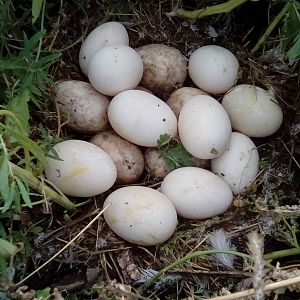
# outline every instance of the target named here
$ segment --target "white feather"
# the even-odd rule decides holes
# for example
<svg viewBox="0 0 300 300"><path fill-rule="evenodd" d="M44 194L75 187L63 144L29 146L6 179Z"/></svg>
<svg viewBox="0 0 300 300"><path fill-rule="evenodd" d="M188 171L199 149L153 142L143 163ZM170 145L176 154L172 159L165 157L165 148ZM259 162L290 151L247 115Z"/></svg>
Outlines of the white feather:
<svg viewBox="0 0 300 300"><path fill-rule="evenodd" d="M235 251L236 249L231 243L231 239L229 235L222 229L210 233L209 238L208 238L211 245L214 249L220 250L231 251ZM218 263L229 268L234 269L234 265L233 264L235 256L233 255L222 253L215 253L214 256Z"/></svg>

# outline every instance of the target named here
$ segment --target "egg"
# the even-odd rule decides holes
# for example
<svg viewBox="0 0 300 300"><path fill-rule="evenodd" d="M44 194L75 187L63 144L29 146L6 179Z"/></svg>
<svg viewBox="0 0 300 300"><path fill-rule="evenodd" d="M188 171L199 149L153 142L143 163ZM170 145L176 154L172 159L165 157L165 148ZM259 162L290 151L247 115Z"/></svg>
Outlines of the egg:
<svg viewBox="0 0 300 300"><path fill-rule="evenodd" d="M138 53L141 57L143 61L144 67L144 72L143 77L141 83L142 86L147 88L155 93L166 93L170 92L175 89L182 86L185 80L187 75L187 71L186 60L182 53L177 49L173 47L167 45L159 44L148 44L150 45L145 45L136 49Z"/></svg>
<svg viewBox="0 0 300 300"><path fill-rule="evenodd" d="M183 145L189 153L198 158L205 159L211 159L221 155L228 147L231 135L231 127L230 120L226 112L220 103L210 96L204 95L199 95L191 98L183 107L180 113L178 123L178 129L180 138Z"/></svg>
<svg viewBox="0 0 300 300"><path fill-rule="evenodd" d="M90 142L96 145L106 152L113 160L116 166L117 170L117 183L121 184L128 183L133 183L137 181L141 176L144 170L144 157L141 149L137 146L122 138L118 135L112 130L107 130L99 133L93 136Z"/></svg>
<svg viewBox="0 0 300 300"><path fill-rule="evenodd" d="M128 187L120 188L109 195L104 202L104 209L105 207L104 216L105 220L112 231L113 231L122 238L132 243L144 246L150 246L159 244L164 242L171 237L177 226L177 216L175 208L171 201L166 196L159 192L148 187L136 186L130 186Z"/></svg>
<svg viewBox="0 0 300 300"><path fill-rule="evenodd" d="M281 127L283 120L283 112L277 101L272 93L259 87L247 84L243 84L235 87L231 90L223 97L222 104L229 116L234 130L238 131L252 137L265 137L273 134Z"/></svg>
<svg viewBox="0 0 300 300"><path fill-rule="evenodd" d="M183 87L178 89L171 94L166 102L171 108L175 114L178 119L181 110L184 104L190 99L194 96L201 95L207 95L207 93L199 89L191 87Z"/></svg>
<svg viewBox="0 0 300 300"><path fill-rule="evenodd" d="M120 93L112 99L108 109L108 115L109 121L114 130L123 138L133 143L141 146L152 147L157 146L157 141L162 134L168 134L173 137L177 134L177 119L173 112L167 104L155 96L147 92L138 90L128 90Z"/></svg>
<svg viewBox="0 0 300 300"><path fill-rule="evenodd" d="M211 160L211 170L217 175L223 179L231 188L234 194L239 194L244 192L249 184L251 183L258 173L259 167L259 155L256 147L252 140L247 136L243 134L236 132L232 132L231 138L228 150L224 152L221 156Z"/></svg>
<svg viewBox="0 0 300 300"><path fill-rule="evenodd" d="M113 161L107 153L95 145L86 141L76 140L67 140L56 144L53 148L56 152L58 156L58 159L53 158L53 152L49 152L47 159L48 166L45 171L47 179L53 184L62 192L70 196L85 197L93 196L104 192L111 188L116 180L117 174L116 166Z"/></svg>
<svg viewBox="0 0 300 300"><path fill-rule="evenodd" d="M80 67L83 73L87 76L88 74L88 65L91 58L100 48L111 45L129 45L129 39L127 31L125 27L121 23L115 22L106 22L97 27L92 31L89 34L83 42L79 54L79 61Z"/></svg>
<svg viewBox="0 0 300 300"><path fill-rule="evenodd" d="M155 180L159 180L163 178L169 173L173 170L172 169L166 162L164 158L160 152L157 148L147 148L144 153L144 157L146 169L151 177Z"/></svg>
<svg viewBox="0 0 300 300"><path fill-rule="evenodd" d="M56 86L56 100L60 113L67 121L66 125L70 128L75 131L89 134L94 133L104 128L108 123L107 111L109 103L110 102L107 96L103 95L94 89L88 82L74 80L59 81Z"/></svg>
<svg viewBox="0 0 300 300"><path fill-rule="evenodd" d="M203 219L212 217L223 213L228 209L232 202L233 196L230 187L220 178L218 176L207 170L195 167L183 167L173 171L166 176L163 181L160 188L161 193L165 194L173 203L178 214L183 217L189 219Z"/></svg>
<svg viewBox="0 0 300 300"><path fill-rule="evenodd" d="M113 96L123 91L130 89L134 89L139 83L143 75L143 64L142 60L136 51L128 46L122 45L116 45L104 47L97 51L90 60L88 70L88 78L93 87L101 93L109 96Z"/></svg>
<svg viewBox="0 0 300 300"><path fill-rule="evenodd" d="M188 68L189 70L189 74L193 82L201 89L209 93L216 94L224 93L230 89L235 84L237 80L239 67L239 63L237 59L233 53L226 49L222 47L214 45L208 45L199 48L193 52L191 56L190 56Z"/></svg>

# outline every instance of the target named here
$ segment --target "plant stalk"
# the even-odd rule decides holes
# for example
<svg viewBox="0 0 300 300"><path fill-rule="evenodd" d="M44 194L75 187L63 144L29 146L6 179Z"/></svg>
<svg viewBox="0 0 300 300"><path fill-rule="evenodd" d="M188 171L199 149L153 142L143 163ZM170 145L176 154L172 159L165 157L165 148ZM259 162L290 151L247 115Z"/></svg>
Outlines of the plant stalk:
<svg viewBox="0 0 300 300"><path fill-rule="evenodd" d="M251 260L251 256L247 254L239 252L233 251L227 251L223 250L211 249L212 250L196 251L192 253L189 253L181 258L170 264L158 272L151 278L144 283L141 287L142 291L153 284L156 280L157 279L164 274L177 266L193 258L198 257L206 256L206 255L218 253L231 254L237 256L238 256Z"/></svg>
<svg viewBox="0 0 300 300"><path fill-rule="evenodd" d="M177 12L177 16L192 19L196 19L212 15L231 12L232 10L248 1L249 0L228 0L227 2L211 6L206 7L201 9L192 11L188 11L183 9L179 9Z"/></svg>
<svg viewBox="0 0 300 300"><path fill-rule="evenodd" d="M298 248L294 248L282 250L272 252L264 255L264 259L267 261L271 261L272 260L289 256L297 255L300 254L300 247Z"/></svg>
<svg viewBox="0 0 300 300"><path fill-rule="evenodd" d="M282 9L273 20L264 33L258 41L251 51L251 54L255 54L262 46L266 41L270 35L276 27L281 20L286 14L290 8L291 6L291 1L288 1Z"/></svg>
<svg viewBox="0 0 300 300"><path fill-rule="evenodd" d="M48 197L63 207L69 210L74 211L76 208L74 204L65 196L58 193L46 185L42 183L39 179L32 175L32 173L10 162L10 166L15 176L19 178L23 181L27 183L27 185L41 193L43 193Z"/></svg>

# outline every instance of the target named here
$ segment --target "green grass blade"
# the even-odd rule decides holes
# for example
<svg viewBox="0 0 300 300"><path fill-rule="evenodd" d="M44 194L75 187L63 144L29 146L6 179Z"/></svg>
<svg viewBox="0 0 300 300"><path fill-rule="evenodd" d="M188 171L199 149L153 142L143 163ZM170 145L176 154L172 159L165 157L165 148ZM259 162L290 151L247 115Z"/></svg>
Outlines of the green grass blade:
<svg viewBox="0 0 300 300"><path fill-rule="evenodd" d="M17 247L8 241L1 238L0 239L0 257L8 257L16 254L17 252Z"/></svg>
<svg viewBox="0 0 300 300"><path fill-rule="evenodd" d="M20 193L26 205L30 208L32 208L32 205L31 200L29 196L29 192L28 190L23 183L19 178L15 177L15 179L17 183Z"/></svg>
<svg viewBox="0 0 300 300"><path fill-rule="evenodd" d="M289 51L287 52L287 56L290 65L294 64L300 56L300 32L295 41L293 45Z"/></svg>
<svg viewBox="0 0 300 300"><path fill-rule="evenodd" d="M1 127L8 131L22 146L23 147L29 151L41 162L44 167L47 165L46 159L43 151L40 146L33 141L29 138L21 134L8 126L1 124L0 123L0 127Z"/></svg>
<svg viewBox="0 0 300 300"><path fill-rule="evenodd" d="M28 134L29 130L29 112L28 103L30 99L30 92L26 87L24 90L20 91L19 95L11 100L6 106L6 109L10 111L16 115L20 121L23 128Z"/></svg>
<svg viewBox="0 0 300 300"><path fill-rule="evenodd" d="M34 24L39 16L41 12L44 0L32 0L32 24Z"/></svg>
<svg viewBox="0 0 300 300"><path fill-rule="evenodd" d="M2 160L0 170L0 193L5 203L8 198L9 192L9 173L8 162L9 164L8 157L8 156L5 152L2 156Z"/></svg>
<svg viewBox="0 0 300 300"><path fill-rule="evenodd" d="M16 192L15 187L15 182L11 182L13 183L10 185L8 194L6 199L5 200L4 206L2 212L5 212L9 210L12 206Z"/></svg>

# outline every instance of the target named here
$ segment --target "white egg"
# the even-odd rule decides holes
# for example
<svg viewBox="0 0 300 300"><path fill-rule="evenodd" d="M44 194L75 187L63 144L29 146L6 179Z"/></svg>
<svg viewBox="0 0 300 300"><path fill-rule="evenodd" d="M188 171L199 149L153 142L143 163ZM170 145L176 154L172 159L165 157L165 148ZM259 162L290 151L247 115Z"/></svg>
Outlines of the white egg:
<svg viewBox="0 0 300 300"><path fill-rule="evenodd" d="M180 113L178 123L179 136L183 145L189 153L198 158L205 159L212 159L222 154L227 148L229 144L231 133L231 127L230 120L226 112L220 103L210 96L204 95L199 95L191 98L183 107Z"/></svg>
<svg viewBox="0 0 300 300"><path fill-rule="evenodd" d="M209 93L216 94L223 93L227 91L236 83L238 74L239 67L239 63L236 57L228 50L222 47L214 45L208 45L199 48L193 52L189 60L189 74L193 82L201 89Z"/></svg>
<svg viewBox="0 0 300 300"><path fill-rule="evenodd" d="M203 219L212 217L224 213L229 207L232 201L233 197L230 187L220 178L211 172L207 170L195 167L184 167L175 170L168 174L164 179L161 185L160 191L168 197L173 203L179 216L186 218L191 219Z"/></svg>
<svg viewBox="0 0 300 300"><path fill-rule="evenodd" d="M48 156L53 155L50 151L47 158L48 166L45 171L46 176L48 180L64 193L71 196L83 197L87 197L96 195L106 191L115 183L117 175L116 167L109 155L97 146L89 142L78 140L66 140L55 145L53 148L57 153L59 160L53 158Z"/></svg>
<svg viewBox="0 0 300 300"><path fill-rule="evenodd" d="M280 127L283 121L283 113L281 108L275 98L273 94L259 87L247 84L243 84L235 87L231 90L223 97L222 104L229 116L232 124L233 129L252 137L264 137L269 136L276 132Z"/></svg>
<svg viewBox="0 0 300 300"><path fill-rule="evenodd" d="M66 125L73 130L84 133L94 133L104 128L108 124L107 109L110 101L108 97L100 93L93 88L92 85L86 82L74 80L65 80L58 83L56 87L56 100L61 114L67 121Z"/></svg>
<svg viewBox="0 0 300 300"><path fill-rule="evenodd" d="M162 134L168 134L174 137L177 132L177 120L175 115L169 106L160 99L150 93L138 90L128 90L119 94L113 98L108 108L108 116L110 124L117 133L125 139L140 146L153 147L157 146L157 141Z"/></svg>
<svg viewBox="0 0 300 300"><path fill-rule="evenodd" d="M115 45L101 48L96 52L90 60L88 70L88 77L93 87L101 93L106 95L113 96L123 91L130 89L134 89L139 83L143 75L143 63L141 58L136 51L128 46L122 45Z"/></svg>
<svg viewBox="0 0 300 300"><path fill-rule="evenodd" d="M162 243L171 237L177 226L177 216L175 208L171 201L166 196L159 192L148 187L134 186L119 188L108 196L104 203L104 207L111 205L104 211L104 217L111 230L124 239L135 244L147 246L156 245Z"/></svg>
<svg viewBox="0 0 300 300"><path fill-rule="evenodd" d="M128 34L125 27L121 23L115 22L107 22L97 27L92 31L89 34L83 42L79 54L79 63L82 71L87 77L88 71L88 66L90 59L100 48L111 45L129 45L129 39Z"/></svg>
<svg viewBox="0 0 300 300"><path fill-rule="evenodd" d="M226 151L220 156L212 160L211 161L211 170L217 175L223 179L231 188L234 194L239 194L244 192L246 188L252 181L258 173L259 167L259 155L255 145L251 139L245 135L240 133L234 132L231 137L230 143L227 151Z"/></svg>

